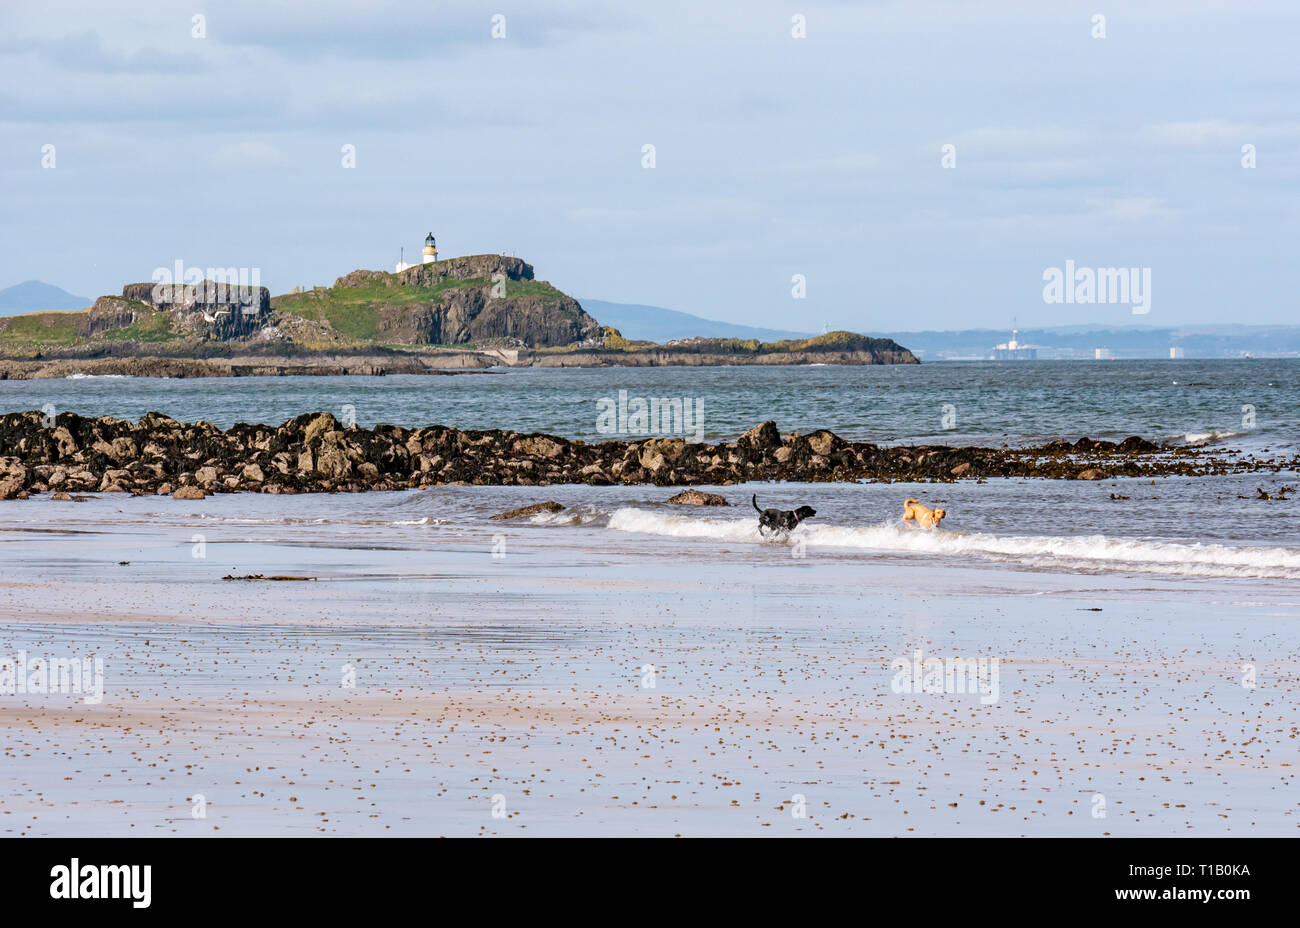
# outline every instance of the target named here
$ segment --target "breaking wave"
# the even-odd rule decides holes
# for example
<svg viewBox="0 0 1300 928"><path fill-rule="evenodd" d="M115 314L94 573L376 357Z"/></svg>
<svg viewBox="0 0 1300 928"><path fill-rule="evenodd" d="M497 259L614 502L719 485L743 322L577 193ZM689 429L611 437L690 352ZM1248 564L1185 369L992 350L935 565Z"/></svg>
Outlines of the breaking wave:
<svg viewBox="0 0 1300 928"><path fill-rule="evenodd" d="M1186 446L1201 446L1249 434L1245 432L1235 432L1231 431L1223 432L1212 430L1208 432L1190 432L1183 434L1179 440Z"/></svg>
<svg viewBox="0 0 1300 928"><path fill-rule="evenodd" d="M856 527L819 524L801 526L790 538L802 538L807 546L1017 562L1028 567L1101 571L1136 572L1186 576L1300 579L1300 550L1280 547L1238 547L1215 544L1190 544L1100 536L1020 536L917 529L897 522ZM621 508L611 516L607 528L617 531L756 544L772 542L759 535L757 519L727 520L663 514L632 508Z"/></svg>

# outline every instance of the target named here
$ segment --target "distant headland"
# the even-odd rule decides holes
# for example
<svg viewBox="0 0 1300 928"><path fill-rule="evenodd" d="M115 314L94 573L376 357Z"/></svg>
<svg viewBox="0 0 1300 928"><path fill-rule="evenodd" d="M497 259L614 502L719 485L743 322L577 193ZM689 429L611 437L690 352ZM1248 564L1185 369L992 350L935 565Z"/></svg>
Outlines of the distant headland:
<svg viewBox="0 0 1300 928"><path fill-rule="evenodd" d="M422 264L399 262L395 271L357 270L337 279L332 287L299 289L277 296L233 268L213 276L155 275L155 282L126 284L120 295L102 296L87 310L35 312L0 318L0 379L60 377L75 373L173 377L339 374L455 373L502 366L553 367L764 365L825 363L847 365L919 363L910 351L891 340L838 331L811 338L769 342L728 338L691 338L662 343L624 339L617 329L599 324L575 299L534 276L533 267L519 258L493 254L438 259L432 234L426 240Z"/></svg>

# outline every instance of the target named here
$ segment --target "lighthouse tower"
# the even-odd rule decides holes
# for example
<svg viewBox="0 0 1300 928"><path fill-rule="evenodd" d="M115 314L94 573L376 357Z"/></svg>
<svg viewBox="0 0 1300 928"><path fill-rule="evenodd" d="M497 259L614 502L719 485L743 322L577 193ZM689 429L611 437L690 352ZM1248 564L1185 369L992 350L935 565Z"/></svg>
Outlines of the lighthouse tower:
<svg viewBox="0 0 1300 928"><path fill-rule="evenodd" d="M422 261L423 264L435 263L438 259L435 237L430 232L424 242ZM398 273L417 265L404 262L404 252L402 257L397 264L395 269Z"/></svg>

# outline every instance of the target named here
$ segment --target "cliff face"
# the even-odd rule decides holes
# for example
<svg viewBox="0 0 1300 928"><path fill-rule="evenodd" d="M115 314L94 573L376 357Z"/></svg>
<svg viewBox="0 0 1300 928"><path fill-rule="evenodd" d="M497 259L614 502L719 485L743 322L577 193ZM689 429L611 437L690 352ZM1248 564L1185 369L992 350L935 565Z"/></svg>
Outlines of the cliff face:
<svg viewBox="0 0 1300 928"><path fill-rule="evenodd" d="M478 255L415 266L399 273L359 270L339 278L333 287L277 297L273 304L278 314L329 323L334 332L361 331L380 342L419 345L488 345L504 343L531 348L561 347L584 342L597 343L602 331L599 323L585 312L576 300L534 277L533 268L520 259L496 255Z"/></svg>
<svg viewBox="0 0 1300 928"><path fill-rule="evenodd" d="M502 339L517 341L531 348L563 346L598 338L600 333L599 323L587 314L575 300L566 296L558 302L537 296L492 299L487 290L458 291L436 316L436 328L429 329L428 344L456 344L489 342Z"/></svg>
<svg viewBox="0 0 1300 928"><path fill-rule="evenodd" d="M160 285L152 283L135 283L124 285L121 296L101 296L88 311L79 331L82 338L135 326L156 339L193 337L225 340L249 336L261 326L270 312L270 294L266 287L248 288L206 280L196 285Z"/></svg>

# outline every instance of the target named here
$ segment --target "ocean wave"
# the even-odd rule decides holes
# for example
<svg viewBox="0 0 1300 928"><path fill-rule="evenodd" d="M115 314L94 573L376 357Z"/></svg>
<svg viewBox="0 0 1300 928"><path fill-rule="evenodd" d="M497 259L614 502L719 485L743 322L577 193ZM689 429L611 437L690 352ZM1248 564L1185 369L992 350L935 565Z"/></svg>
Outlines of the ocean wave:
<svg viewBox="0 0 1300 928"><path fill-rule="evenodd" d="M1019 536L916 529L897 522L857 527L817 524L800 526L787 542L800 538L809 547L839 548L1018 562L1026 567L1152 573L1173 575L1300 579L1300 550L1280 547L1237 547L1215 544L1193 544L1097 536ZM744 543L772 543L759 535L757 519L708 520L623 507L611 516L607 528L618 531Z"/></svg>
<svg viewBox="0 0 1300 928"><path fill-rule="evenodd" d="M117 374L100 374L73 373L65 375L64 379L74 380L91 379L127 379L129 375Z"/></svg>
<svg viewBox="0 0 1300 928"><path fill-rule="evenodd" d="M1200 446L1249 434L1245 432L1221 432L1212 430L1208 432L1188 432L1175 438L1175 441L1180 441L1187 446Z"/></svg>

